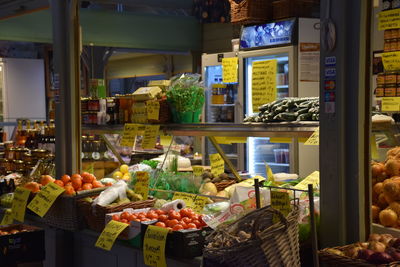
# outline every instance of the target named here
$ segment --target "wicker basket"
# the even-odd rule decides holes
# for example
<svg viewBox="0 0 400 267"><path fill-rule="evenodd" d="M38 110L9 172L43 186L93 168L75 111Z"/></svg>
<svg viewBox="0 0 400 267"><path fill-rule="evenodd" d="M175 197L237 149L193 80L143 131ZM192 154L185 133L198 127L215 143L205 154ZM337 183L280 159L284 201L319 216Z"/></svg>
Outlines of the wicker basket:
<svg viewBox="0 0 400 267"><path fill-rule="evenodd" d="M138 209L150 207L153 207L156 199L149 199L147 200L139 201L122 204L109 207L104 207L97 205L92 209L92 204L86 201L79 201L79 207L87 224L89 228L95 231L100 232L104 229L105 225L105 215L108 213L119 212L127 208Z"/></svg>
<svg viewBox="0 0 400 267"><path fill-rule="evenodd" d="M232 180L228 181L226 181L215 183L214 183L216 187L218 192L223 190L227 187L231 185L236 183L236 181Z"/></svg>
<svg viewBox="0 0 400 267"><path fill-rule="evenodd" d="M389 267L400 266L400 261L393 262L389 264L376 265L374 264L368 263L367 261L359 259L354 259L346 256L342 256L331 253L328 250L329 248L321 250L318 252L319 256L320 262L324 264L324 266L339 266L345 267L349 266L368 267L378 267L376 266L385 267L383 266ZM344 250L353 245L348 245L344 246L334 247L333 249L344 251Z"/></svg>
<svg viewBox="0 0 400 267"><path fill-rule="evenodd" d="M273 2L273 19L280 19L294 17L311 17L313 13L319 5L319 0L277 0Z"/></svg>
<svg viewBox="0 0 400 267"><path fill-rule="evenodd" d="M294 208L292 212L285 218L282 213L268 206L263 208L253 211L228 226L223 226L206 238L209 243L215 240L226 240L232 244L228 246L211 247L207 246L204 251L205 266L227 266L231 267L248 266L289 266L293 267L300 266L299 244L298 237L298 222L299 212L298 208ZM232 234L241 230L251 234L251 237L245 241L239 240ZM276 223L272 223L274 215L278 216L280 220Z"/></svg>
<svg viewBox="0 0 400 267"><path fill-rule="evenodd" d="M261 23L272 19L272 0L229 0L231 7L231 22L234 23L246 24Z"/></svg>
<svg viewBox="0 0 400 267"><path fill-rule="evenodd" d="M154 101L158 101L160 106L159 115L159 119L157 120L148 120L149 123L165 123L170 122L171 118L171 114L168 101L165 99L159 99Z"/></svg>
<svg viewBox="0 0 400 267"><path fill-rule="evenodd" d="M96 189L78 192L78 194L74 196L69 196L63 195L59 196L43 218L44 223L51 226L65 230L74 231L82 229L84 225L84 221L82 215L78 210L77 203L80 199L93 196L98 194L106 188L100 188Z"/></svg>

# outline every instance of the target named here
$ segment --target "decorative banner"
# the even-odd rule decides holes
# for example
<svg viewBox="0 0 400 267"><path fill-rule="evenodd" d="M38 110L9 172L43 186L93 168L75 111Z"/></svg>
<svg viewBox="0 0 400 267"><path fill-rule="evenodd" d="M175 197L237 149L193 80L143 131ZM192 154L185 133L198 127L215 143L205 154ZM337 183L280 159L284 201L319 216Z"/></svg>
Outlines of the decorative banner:
<svg viewBox="0 0 400 267"><path fill-rule="evenodd" d="M320 175L319 171L314 171L313 173L308 176L295 186L294 185L294 189L304 190L308 190L308 184L313 184L313 187L318 187L320 182Z"/></svg>
<svg viewBox="0 0 400 267"><path fill-rule="evenodd" d="M27 207L41 217L43 217L47 212L53 204L57 197L65 191L65 189L61 187L54 183L50 183L41 189L41 190L33 199L29 204Z"/></svg>
<svg viewBox="0 0 400 267"><path fill-rule="evenodd" d="M275 209L280 211L285 217L290 213L291 209L290 204L289 195L287 192L271 191L271 207ZM275 223L279 221L280 220L278 216L274 215L273 220Z"/></svg>
<svg viewBox="0 0 400 267"><path fill-rule="evenodd" d="M102 232L98 238L95 245L97 247L105 250L110 251L116 239L123 230L129 226L129 224L124 223L113 220L110 220L108 224L107 224Z"/></svg>
<svg viewBox="0 0 400 267"><path fill-rule="evenodd" d="M13 217L11 213L11 211L12 210L8 209L6 211L5 209L4 215L0 224L1 225L8 225L13 223Z"/></svg>
<svg viewBox="0 0 400 267"><path fill-rule="evenodd" d="M149 173L144 171L137 171L136 174L136 182L134 188L135 193L142 195L144 200L147 200L148 196L149 188L149 182L150 176L149 178Z"/></svg>
<svg viewBox="0 0 400 267"><path fill-rule="evenodd" d="M319 145L319 127L311 136L304 144L305 145Z"/></svg>
<svg viewBox="0 0 400 267"><path fill-rule="evenodd" d="M236 57L232 57L234 58L223 58L222 61L222 69L223 83L234 83L238 82L238 58Z"/></svg>
<svg viewBox="0 0 400 267"><path fill-rule="evenodd" d="M216 177L217 177L225 171L224 166L224 161L218 152L215 154L211 154L209 155L211 166L211 173Z"/></svg>
<svg viewBox="0 0 400 267"><path fill-rule="evenodd" d="M400 70L400 51L396 51L398 52L392 52L382 53L382 61L385 71L393 71Z"/></svg>
<svg viewBox="0 0 400 267"><path fill-rule="evenodd" d="M120 144L122 146L132 147L134 145L136 137L138 130L138 126L139 125L135 124L128 123L124 125L124 129L122 137Z"/></svg>
<svg viewBox="0 0 400 267"><path fill-rule="evenodd" d="M14 219L20 222L24 222L26 207L29 196L31 191L25 188L21 187L17 187L14 193L14 197L13 199L11 212Z"/></svg>
<svg viewBox="0 0 400 267"><path fill-rule="evenodd" d="M398 9L391 9L393 10L383 11L378 13L378 29L379 31L391 29L396 29L400 28L400 10Z"/></svg>
<svg viewBox="0 0 400 267"><path fill-rule="evenodd" d="M276 81L277 77L276 75L277 71L277 59L272 59L274 60L257 61L253 63L252 74L252 108L254 113L258 113L258 109L261 105L275 101L277 97Z"/></svg>
<svg viewBox="0 0 400 267"><path fill-rule="evenodd" d="M203 174L204 170L205 169L201 166L192 166L194 176L201 176Z"/></svg>
<svg viewBox="0 0 400 267"><path fill-rule="evenodd" d="M158 101L148 101L146 102L147 114L147 119L150 120L159 120L160 105Z"/></svg>
<svg viewBox="0 0 400 267"><path fill-rule="evenodd" d="M146 231L143 242L143 253L144 261L145 265L156 267L167 267L165 255L165 249L166 241L169 230L165 228L149 225Z"/></svg>
<svg viewBox="0 0 400 267"><path fill-rule="evenodd" d="M142 148L145 149L154 149L156 144L156 139L158 135L160 125L146 125L145 127L145 131L142 142Z"/></svg>
<svg viewBox="0 0 400 267"><path fill-rule="evenodd" d="M381 104L382 106L381 108L382 112L396 112L400 111L400 97L383 97L382 100Z"/></svg>

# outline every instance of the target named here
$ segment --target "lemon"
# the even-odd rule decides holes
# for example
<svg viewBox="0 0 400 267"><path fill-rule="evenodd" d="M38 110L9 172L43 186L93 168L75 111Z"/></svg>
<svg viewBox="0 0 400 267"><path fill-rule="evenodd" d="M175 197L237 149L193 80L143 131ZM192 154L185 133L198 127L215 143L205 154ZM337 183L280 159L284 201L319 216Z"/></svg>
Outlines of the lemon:
<svg viewBox="0 0 400 267"><path fill-rule="evenodd" d="M122 178L122 179L126 181L130 179L131 178L130 174L124 174Z"/></svg>
<svg viewBox="0 0 400 267"><path fill-rule="evenodd" d="M120 173L121 171L124 175L125 174L129 172L129 166L125 164L124 164L120 166Z"/></svg>
<svg viewBox="0 0 400 267"><path fill-rule="evenodd" d="M123 173L119 171L115 171L117 172L114 172L113 177L115 179L121 179L123 177Z"/></svg>

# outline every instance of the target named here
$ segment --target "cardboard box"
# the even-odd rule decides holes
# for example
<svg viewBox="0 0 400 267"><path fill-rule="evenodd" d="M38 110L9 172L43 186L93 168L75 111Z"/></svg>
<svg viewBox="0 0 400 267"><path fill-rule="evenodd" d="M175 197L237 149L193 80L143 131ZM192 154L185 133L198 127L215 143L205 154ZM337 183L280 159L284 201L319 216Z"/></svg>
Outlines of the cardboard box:
<svg viewBox="0 0 400 267"><path fill-rule="evenodd" d="M32 262L39 262L45 260L45 235L44 230L40 228L27 225L20 224L18 225L9 225L11 226L0 227L0 231L10 231L14 229L20 230L27 230L27 232L21 232L14 234L4 235L0 236L0 267L4 262L4 266Z"/></svg>
<svg viewBox="0 0 400 267"><path fill-rule="evenodd" d="M153 87L142 87L135 91L132 95L133 99L136 101L144 101L153 99L157 98L155 97L162 92L161 88L155 86Z"/></svg>

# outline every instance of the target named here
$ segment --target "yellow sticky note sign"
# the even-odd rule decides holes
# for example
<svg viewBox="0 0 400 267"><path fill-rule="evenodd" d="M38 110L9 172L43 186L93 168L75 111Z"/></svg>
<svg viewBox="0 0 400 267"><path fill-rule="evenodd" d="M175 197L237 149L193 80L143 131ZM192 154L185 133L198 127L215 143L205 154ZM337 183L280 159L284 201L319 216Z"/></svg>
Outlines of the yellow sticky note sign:
<svg viewBox="0 0 400 267"><path fill-rule="evenodd" d="M274 60L257 61L253 63L252 70L252 109L254 113L258 112L261 105L275 101L277 97L276 79L277 67L277 59L272 59Z"/></svg>
<svg viewBox="0 0 400 267"><path fill-rule="evenodd" d="M129 226L128 224L120 222L114 220L110 220L108 224L107 224L98 238L95 244L96 247L109 251L110 251L116 239L123 230Z"/></svg>
<svg viewBox="0 0 400 267"><path fill-rule="evenodd" d="M218 176L223 173L224 173L224 161L218 152L215 154L210 154L209 159L210 157L211 168L211 172L214 176Z"/></svg>
<svg viewBox="0 0 400 267"><path fill-rule="evenodd" d="M158 101L148 101L146 102L147 116L148 120L159 120L160 105Z"/></svg>
<svg viewBox="0 0 400 267"><path fill-rule="evenodd" d="M120 144L122 146L132 147L134 145L136 137L138 130L138 126L139 125L135 124L128 123L124 125L124 129L122 137Z"/></svg>
<svg viewBox="0 0 400 267"><path fill-rule="evenodd" d="M30 190L27 189L22 187L17 187L14 193L14 196L12 204L12 217L16 220L20 222L24 222L26 207L28 199L30 194Z"/></svg>
<svg viewBox="0 0 400 267"><path fill-rule="evenodd" d="M400 70L400 51L395 51L397 52L391 52L383 53L382 56L382 61L385 71L393 71Z"/></svg>
<svg viewBox="0 0 400 267"><path fill-rule="evenodd" d="M379 159L379 156L377 147L376 138L374 134L372 134L370 138L371 154L371 158L377 160Z"/></svg>
<svg viewBox="0 0 400 267"><path fill-rule="evenodd" d="M155 148L156 140L159 130L160 125L146 125L145 127L145 131L142 142L142 148L145 149L153 149Z"/></svg>
<svg viewBox="0 0 400 267"><path fill-rule="evenodd" d="M136 182L134 188L135 193L137 193L143 196L144 201L145 200L148 198L149 186L149 178L150 180L149 173L147 172L141 171L137 171L136 174Z"/></svg>
<svg viewBox="0 0 400 267"><path fill-rule="evenodd" d="M164 135L160 135L160 144L163 146L167 146L167 147L171 145L172 139L173 137L172 136Z"/></svg>
<svg viewBox="0 0 400 267"><path fill-rule="evenodd" d="M222 61L222 70L223 82L226 83L234 83L238 82L238 59L237 57L234 57L230 58L223 58Z"/></svg>
<svg viewBox="0 0 400 267"><path fill-rule="evenodd" d="M292 138L276 137L272 138L269 139L270 143L292 143Z"/></svg>
<svg viewBox="0 0 400 267"><path fill-rule="evenodd" d="M294 189L304 190L308 190L308 184L312 184L314 188L315 187L318 187L320 182L320 175L319 171L315 171L308 176L295 186L294 185Z"/></svg>
<svg viewBox="0 0 400 267"><path fill-rule="evenodd" d="M228 142L232 144L237 143L247 143L247 137L225 137L226 142Z"/></svg>
<svg viewBox="0 0 400 267"><path fill-rule="evenodd" d="M197 196L192 194L181 192L175 192L173 196L172 200L180 199L184 201L187 207L193 207L195 197Z"/></svg>
<svg viewBox="0 0 400 267"><path fill-rule="evenodd" d="M191 207L194 211L198 213L202 213L203 210L208 200L206 197L200 196L196 196L196 197L193 202L193 206Z"/></svg>
<svg viewBox="0 0 400 267"><path fill-rule="evenodd" d="M218 144L231 144L231 142L227 140L226 141L226 137L222 137L218 136L219 137L215 137L215 141L216 140Z"/></svg>
<svg viewBox="0 0 400 267"><path fill-rule="evenodd" d="M271 207L275 209L280 211L285 217L290 213L291 209L289 197L289 195L287 192L271 191ZM275 222L279 221L279 217L274 215L273 220L273 222Z"/></svg>
<svg viewBox="0 0 400 267"><path fill-rule="evenodd" d="M201 166L192 166L194 176L201 176L203 174L204 170L205 169Z"/></svg>
<svg viewBox="0 0 400 267"><path fill-rule="evenodd" d="M143 243L143 253L144 261L145 265L149 266L158 267L166 267L165 249L166 241L169 230L165 228L149 225L145 233Z"/></svg>
<svg viewBox="0 0 400 267"><path fill-rule="evenodd" d="M304 144L305 145L319 145L319 127L308 139Z"/></svg>
<svg viewBox="0 0 400 267"><path fill-rule="evenodd" d="M47 212L53 204L57 197L65 191L65 189L61 187L54 183L50 183L41 189L41 190L33 199L28 205L27 207L41 217L43 217Z"/></svg>
<svg viewBox="0 0 400 267"><path fill-rule="evenodd" d="M274 181L274 178L272 170L268 164L266 162L265 164L266 172L267 176L267 180L270 181Z"/></svg>
<svg viewBox="0 0 400 267"><path fill-rule="evenodd" d="M9 209L8 208L5 212L1 222L0 225L8 225L13 223L13 217L11 213L11 210Z"/></svg>
<svg viewBox="0 0 400 267"><path fill-rule="evenodd" d="M381 30L396 29L400 28L400 10L398 9L393 9L391 10L383 11L378 13L378 30L383 31Z"/></svg>
<svg viewBox="0 0 400 267"><path fill-rule="evenodd" d="M396 112L400 111L400 97L383 97L382 99L381 106L382 104L381 110L384 112Z"/></svg>

